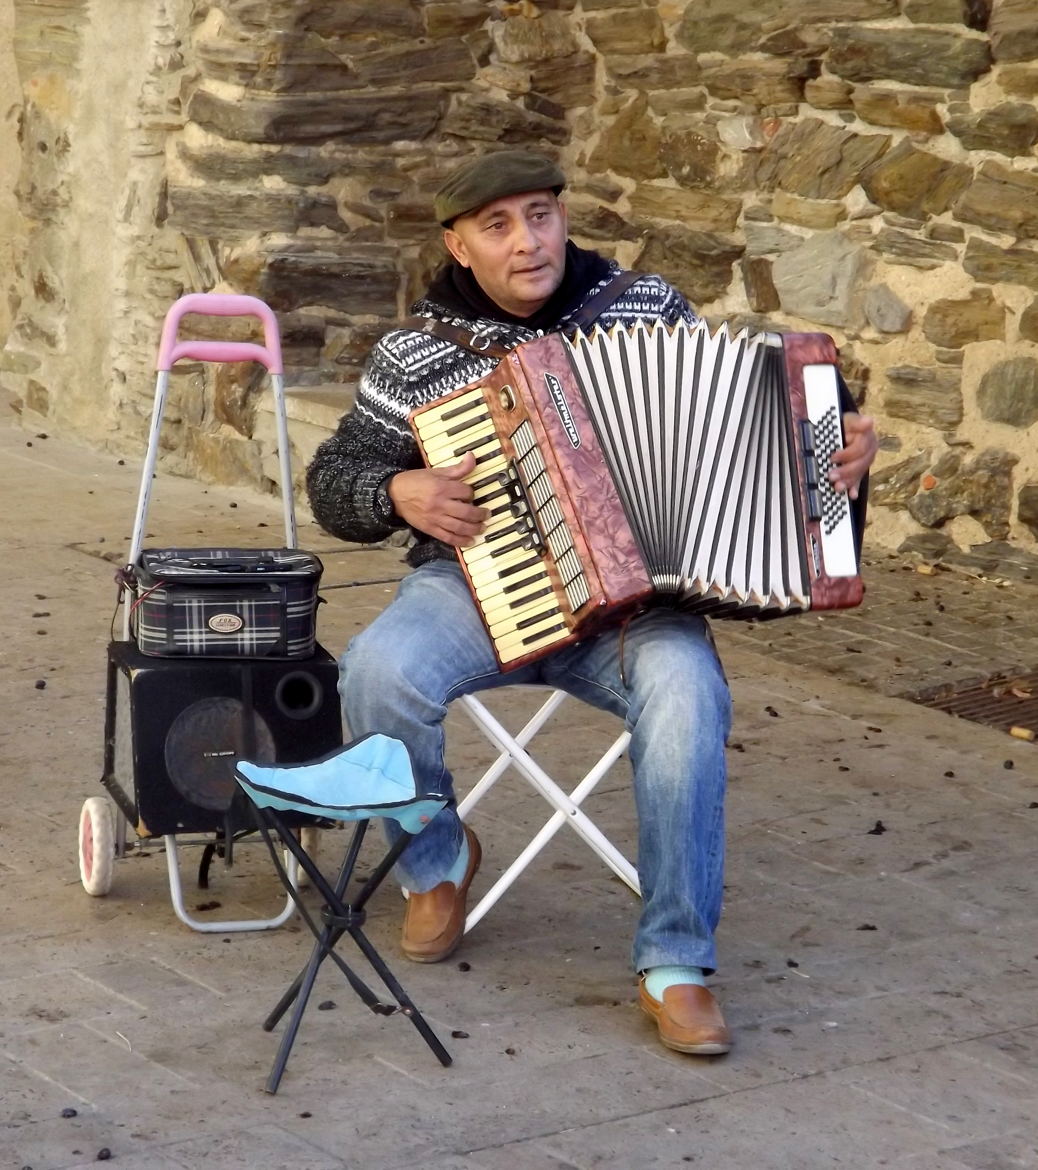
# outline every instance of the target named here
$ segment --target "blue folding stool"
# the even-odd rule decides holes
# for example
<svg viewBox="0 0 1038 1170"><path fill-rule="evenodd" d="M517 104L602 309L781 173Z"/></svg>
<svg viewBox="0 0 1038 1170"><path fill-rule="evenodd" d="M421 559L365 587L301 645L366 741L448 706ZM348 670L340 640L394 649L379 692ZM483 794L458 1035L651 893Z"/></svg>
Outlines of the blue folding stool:
<svg viewBox="0 0 1038 1170"><path fill-rule="evenodd" d="M364 933L365 906L409 842L448 802L441 794L417 794L409 755L402 742L382 735L369 735L308 764L272 766L238 760L235 769L237 782L251 802L259 828L281 880L316 940L309 960L264 1023L264 1030L271 1032L294 1001L295 1006L266 1084L266 1092L276 1093L321 963L330 956L351 987L374 1013L388 1015L399 1011L409 1018L443 1066L452 1063L448 1053ZM333 887L281 818L283 812L302 812L315 817L353 823L355 827ZM344 901L371 817L396 819L402 831L354 897ZM384 1004L334 950L344 934L349 934L397 1002ZM306 907L281 858L275 834L295 858L324 902L317 920Z"/></svg>

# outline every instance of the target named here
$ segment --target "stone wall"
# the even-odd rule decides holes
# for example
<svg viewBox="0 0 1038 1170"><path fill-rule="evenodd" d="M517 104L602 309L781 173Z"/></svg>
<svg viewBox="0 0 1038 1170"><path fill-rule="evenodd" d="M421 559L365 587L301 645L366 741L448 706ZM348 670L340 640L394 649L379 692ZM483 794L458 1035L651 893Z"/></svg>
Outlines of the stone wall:
<svg viewBox="0 0 1038 1170"><path fill-rule="evenodd" d="M0 0L0 345L8 333L14 308L9 299L13 291L13 278L20 265L20 254L24 239L24 229L18 209L15 188L19 169L18 158L17 128L21 97L13 49L14 19L13 0Z"/></svg>
<svg viewBox="0 0 1038 1170"><path fill-rule="evenodd" d="M158 322L180 290L231 289L264 297L281 315L291 384L349 386L373 337L405 309L443 253L429 225L431 194L458 159L495 145L532 144L561 158L571 177L568 199L575 238L637 267L659 271L678 284L710 319L833 333L852 388L883 434L872 511L875 538L890 545L967 546L1008 539L1030 549L1038 532L1038 109L1038 4L1033 0L764 0L525 0L393 0L348 4L327 0L13 1L23 108L21 210L27 221L26 263L12 282L17 311L0 372L32 421L48 420L121 450L139 450L150 402ZM174 465L207 478L262 483L272 475L270 452L258 428L256 373L231 367L178 373L165 441Z"/></svg>

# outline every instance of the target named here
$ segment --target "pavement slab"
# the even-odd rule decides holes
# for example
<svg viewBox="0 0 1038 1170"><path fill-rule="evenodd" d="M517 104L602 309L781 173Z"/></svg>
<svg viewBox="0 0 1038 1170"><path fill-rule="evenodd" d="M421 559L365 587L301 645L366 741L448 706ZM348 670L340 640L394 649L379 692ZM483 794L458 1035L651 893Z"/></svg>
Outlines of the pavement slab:
<svg viewBox="0 0 1038 1170"><path fill-rule="evenodd" d="M866 602L857 610L765 623L714 623L733 694L726 901L715 986L736 1036L732 1054L716 1060L667 1053L638 1005L628 956L638 901L565 826L447 964L409 965L397 956L402 899L388 886L372 902L367 930L455 1058L443 1070L405 1018L372 1016L326 963L277 1097L262 1090L280 1035L260 1024L309 953L309 935L295 919L278 931L200 934L179 923L172 910L162 842L131 842L106 897L90 898L79 884L75 828L83 799L100 794L105 662L116 598L113 574L127 552L140 474L131 461L18 429L10 418L0 421L0 488L10 500L3 535L7 623L0 661L0 844L0 1165L55 1170L94 1166L103 1148L123 1170L262 1167L266 1170L634 1170L683 1167L987 1170L1038 1166L1038 880L1032 860L1038 812L1038 746L911 701L929 688L1038 666L1038 574L1027 558L1001 546L941 558L865 547ZM247 490L197 484L159 472L147 540L155 544L281 544L281 502ZM321 533L300 503L300 543L324 559L320 639L335 654L388 603L405 569L402 548L346 546ZM179 849L186 904L203 921L272 914L282 894L262 849L240 846L232 869L214 861L207 890L196 888L197 845ZM483 892L551 811L523 779L509 774L472 814L486 857L473 892ZM608 716L566 705L536 739L535 754L563 786L575 784L620 730ZM588 812L630 856L636 849L627 759L622 758L587 801ZM448 716L449 761L460 791L474 783L495 753L457 709ZM485 700L507 727L521 727L544 695L508 687ZM346 836L326 832L319 856L334 864Z"/></svg>

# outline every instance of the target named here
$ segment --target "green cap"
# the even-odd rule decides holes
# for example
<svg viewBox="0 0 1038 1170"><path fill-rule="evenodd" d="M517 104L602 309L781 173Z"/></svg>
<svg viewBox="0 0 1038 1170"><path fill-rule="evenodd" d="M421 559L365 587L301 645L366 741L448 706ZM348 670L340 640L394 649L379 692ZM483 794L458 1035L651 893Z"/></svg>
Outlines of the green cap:
<svg viewBox="0 0 1038 1170"><path fill-rule="evenodd" d="M460 166L450 174L434 198L434 214L438 222L445 227L458 217L475 210L495 199L528 191L551 190L558 194L566 184L565 176L557 164L546 157L523 150L508 150L485 154Z"/></svg>

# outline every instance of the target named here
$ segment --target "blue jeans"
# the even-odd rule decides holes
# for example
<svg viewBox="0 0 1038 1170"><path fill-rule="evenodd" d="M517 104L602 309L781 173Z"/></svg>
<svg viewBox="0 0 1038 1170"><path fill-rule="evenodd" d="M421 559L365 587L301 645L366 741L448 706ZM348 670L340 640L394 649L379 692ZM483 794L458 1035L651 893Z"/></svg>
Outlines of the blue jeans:
<svg viewBox="0 0 1038 1170"><path fill-rule="evenodd" d="M625 683L621 680L620 629L612 629L502 675L459 565L441 560L422 565L402 581L395 599L368 628L353 639L340 662L340 689L345 717L354 737L377 731L400 739L410 750L419 790L453 795L452 779L445 766L443 722L448 704L459 696L504 685L538 683L559 689L623 719L629 732L638 825L638 868L643 900L632 953L636 971L664 964L696 965L712 972L716 965L714 934L720 916L724 857L725 743L730 725L731 705L726 681L704 619L664 609L652 610L629 624L622 646ZM463 829L452 804L442 811L404 851L397 872L405 887L422 893L442 881L459 853Z"/></svg>

